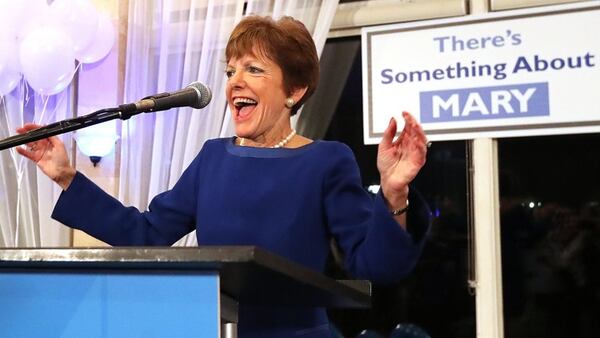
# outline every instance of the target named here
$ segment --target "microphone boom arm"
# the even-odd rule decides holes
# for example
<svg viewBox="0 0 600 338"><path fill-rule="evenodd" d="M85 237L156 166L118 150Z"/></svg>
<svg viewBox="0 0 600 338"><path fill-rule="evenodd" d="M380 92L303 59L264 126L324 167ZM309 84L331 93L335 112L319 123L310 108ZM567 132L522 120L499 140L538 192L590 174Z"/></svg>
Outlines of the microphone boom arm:
<svg viewBox="0 0 600 338"><path fill-rule="evenodd" d="M25 133L12 136L0 141L0 151L9 148L42 139L83 128L117 118L124 120L128 119L132 116L141 113L160 111L178 107L190 107L198 109L205 107L211 100L212 94L209 88L199 82L194 82L183 89L170 93L162 93L147 97L135 103L122 104L117 107L113 108L102 109L90 114L53 123Z"/></svg>
<svg viewBox="0 0 600 338"><path fill-rule="evenodd" d="M131 116L142 112L140 111L131 111L122 106L119 107L102 109L87 115L64 120L52 123L26 133L16 135L0 140L0 151L13 147L68 132L84 128L114 119L128 120Z"/></svg>

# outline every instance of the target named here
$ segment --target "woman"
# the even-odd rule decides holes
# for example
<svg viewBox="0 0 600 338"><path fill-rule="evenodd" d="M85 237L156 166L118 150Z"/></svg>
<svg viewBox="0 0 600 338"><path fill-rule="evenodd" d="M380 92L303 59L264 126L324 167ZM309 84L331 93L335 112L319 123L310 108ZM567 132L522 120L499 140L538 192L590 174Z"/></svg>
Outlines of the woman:
<svg viewBox="0 0 600 338"><path fill-rule="evenodd" d="M268 18L248 17L240 22L233 32L226 48L227 99L235 122L236 137L208 141L172 189L155 197L146 212L126 207L103 191L69 165L64 145L55 137L29 144L29 149L19 148L19 153L36 162L43 172L64 188L53 213L53 218L74 228L80 229L113 245L169 245L196 228L199 245L256 245L319 271L323 270L328 253L330 237L334 237L345 255L345 267L357 277L382 282L396 281L411 269L418 255L429 224L429 211L419 197L409 190L408 186L425 162L426 138L418 123L407 113L403 114L406 125L400 137L395 142L396 122L392 118L380 145L377 163L381 176L381 191L374 200L362 189L357 165L349 148L337 142L314 141L296 134L290 124L290 118L314 91L318 81L318 59L313 41L302 23L287 17L276 22ZM324 308L259 308L240 304L238 329L240 337L328 337L328 322ZM38 126L27 125L17 131L25 132ZM412 208L406 213L409 201Z"/></svg>

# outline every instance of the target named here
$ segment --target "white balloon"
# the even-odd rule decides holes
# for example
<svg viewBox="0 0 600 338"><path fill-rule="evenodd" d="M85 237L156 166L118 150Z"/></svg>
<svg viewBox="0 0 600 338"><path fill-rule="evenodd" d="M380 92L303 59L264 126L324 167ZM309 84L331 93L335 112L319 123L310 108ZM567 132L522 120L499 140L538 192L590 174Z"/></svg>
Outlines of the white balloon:
<svg viewBox="0 0 600 338"><path fill-rule="evenodd" d="M31 31L22 41L19 50L20 62L24 76L27 81L34 90L41 94L48 95L53 95L65 89L71 81L74 71L74 63L75 63L72 40L66 33L56 27L47 26L39 28Z"/></svg>
<svg viewBox="0 0 600 338"><path fill-rule="evenodd" d="M8 36L16 37L23 36L23 34L33 22L39 22L40 18L44 18L48 17L47 12L49 8L47 4L46 0L0 0L0 31L4 32Z"/></svg>
<svg viewBox="0 0 600 338"><path fill-rule="evenodd" d="M98 24L98 13L94 5L88 0L55 0L50 6L51 13L70 36L73 42L74 51L76 56L92 42L97 30Z"/></svg>
<svg viewBox="0 0 600 338"><path fill-rule="evenodd" d="M19 62L17 56L16 40L13 38L4 38L0 37L0 97L9 93L18 85L21 78L21 75L19 67Z"/></svg>
<svg viewBox="0 0 600 338"><path fill-rule="evenodd" d="M92 42L87 48L76 54L76 58L83 63L93 63L98 61L105 57L111 50L113 46L115 38L115 30L112 22L109 16L104 13L100 13L98 17L98 28L95 37Z"/></svg>
<svg viewBox="0 0 600 338"><path fill-rule="evenodd" d="M53 27L60 27L58 20L55 16L51 15L49 7L46 5L42 7L38 7L31 11L29 15L25 16L20 24L20 28L17 34L17 39L20 43L31 31L50 26Z"/></svg>

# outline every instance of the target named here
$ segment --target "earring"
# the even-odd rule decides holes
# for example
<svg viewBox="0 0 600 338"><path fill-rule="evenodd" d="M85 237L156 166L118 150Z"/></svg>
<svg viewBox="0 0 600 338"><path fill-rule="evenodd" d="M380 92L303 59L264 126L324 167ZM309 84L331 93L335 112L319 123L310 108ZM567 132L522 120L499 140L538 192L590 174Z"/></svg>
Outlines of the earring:
<svg viewBox="0 0 600 338"><path fill-rule="evenodd" d="M286 99L285 106L290 109L295 105L295 103L294 99L290 97Z"/></svg>

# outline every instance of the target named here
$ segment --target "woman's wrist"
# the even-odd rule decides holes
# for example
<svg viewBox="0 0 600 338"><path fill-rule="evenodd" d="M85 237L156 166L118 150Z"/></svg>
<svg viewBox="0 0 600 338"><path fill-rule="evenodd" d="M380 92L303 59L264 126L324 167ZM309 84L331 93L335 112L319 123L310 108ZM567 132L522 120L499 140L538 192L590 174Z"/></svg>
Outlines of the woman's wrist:
<svg viewBox="0 0 600 338"><path fill-rule="evenodd" d="M386 189L382 184L382 191L384 199L390 211L395 215L399 215L403 213L407 210L409 202L408 201L409 189L408 185L400 189Z"/></svg>
<svg viewBox="0 0 600 338"><path fill-rule="evenodd" d="M66 191L72 182L76 174L76 170L72 167L69 166L64 172L57 176L54 180L64 191Z"/></svg>

